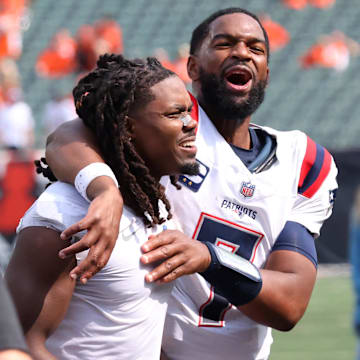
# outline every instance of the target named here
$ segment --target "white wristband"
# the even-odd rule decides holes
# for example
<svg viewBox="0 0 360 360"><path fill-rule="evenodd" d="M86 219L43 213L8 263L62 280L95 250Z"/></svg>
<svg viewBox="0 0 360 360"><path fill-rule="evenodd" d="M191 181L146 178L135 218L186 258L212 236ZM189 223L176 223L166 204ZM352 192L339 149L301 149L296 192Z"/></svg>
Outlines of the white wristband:
<svg viewBox="0 0 360 360"><path fill-rule="evenodd" d="M89 202L92 202L87 196L87 189L90 183L96 178L102 176L107 176L113 179L113 180L118 188L118 183L116 177L111 169L108 165L104 163L96 162L97 163L92 163L86 166L77 173L74 184L76 189L82 196L85 199Z"/></svg>

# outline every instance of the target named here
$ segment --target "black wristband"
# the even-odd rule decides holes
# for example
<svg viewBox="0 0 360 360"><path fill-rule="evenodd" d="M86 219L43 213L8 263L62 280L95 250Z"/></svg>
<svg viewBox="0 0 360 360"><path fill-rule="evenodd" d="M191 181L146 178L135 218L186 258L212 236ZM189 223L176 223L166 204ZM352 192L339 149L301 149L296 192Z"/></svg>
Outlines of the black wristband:
<svg viewBox="0 0 360 360"><path fill-rule="evenodd" d="M208 248L211 255L211 262L207 270L199 274L202 276L215 288L215 292L224 297L231 303L236 306L238 306L246 304L253 300L259 293L262 287L262 280L260 272L253 264L237 255L229 253L225 250L218 248L210 242L205 242L205 244Z"/></svg>

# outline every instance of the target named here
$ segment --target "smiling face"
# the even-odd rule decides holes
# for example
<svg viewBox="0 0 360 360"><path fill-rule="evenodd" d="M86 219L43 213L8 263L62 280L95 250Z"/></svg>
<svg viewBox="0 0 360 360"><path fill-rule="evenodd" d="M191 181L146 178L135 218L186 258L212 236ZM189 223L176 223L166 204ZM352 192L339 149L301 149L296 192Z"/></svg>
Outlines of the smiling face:
<svg viewBox="0 0 360 360"><path fill-rule="evenodd" d="M209 32L199 48L189 59L188 68L189 74L193 81L195 91L198 93L198 97L205 107L212 107L219 114L228 119L237 118L243 119L252 114L263 101L265 88L267 84L269 72L267 58L267 51L264 34L258 22L249 15L241 13L234 13L221 16L214 20L209 27Z"/></svg>
<svg viewBox="0 0 360 360"><path fill-rule="evenodd" d="M132 112L129 118L130 126L130 130L136 149L143 159L154 177L158 178L164 175L171 175L183 173L194 174L198 173L198 166L195 159L196 153L196 148L194 144L195 139L196 121L192 119L189 121L192 104L190 97L183 82L176 76L171 76L151 87L151 91L154 97L146 106Z"/></svg>

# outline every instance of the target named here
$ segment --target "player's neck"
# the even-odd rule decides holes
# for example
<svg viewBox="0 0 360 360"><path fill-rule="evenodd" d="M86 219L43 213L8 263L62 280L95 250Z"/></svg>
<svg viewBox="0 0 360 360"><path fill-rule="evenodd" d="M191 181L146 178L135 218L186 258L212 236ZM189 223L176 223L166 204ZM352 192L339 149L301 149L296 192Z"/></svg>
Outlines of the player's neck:
<svg viewBox="0 0 360 360"><path fill-rule="evenodd" d="M226 119L219 114L210 106L200 103L200 104L218 131L224 138L227 142L232 144L240 148L246 149L250 149L251 145L251 140L249 132L250 116L244 119Z"/></svg>
<svg viewBox="0 0 360 360"><path fill-rule="evenodd" d="M231 141L227 141L234 145L240 148L249 150L250 148L251 150L251 138L249 130L250 118L251 117L248 117L237 127L233 133L233 135Z"/></svg>

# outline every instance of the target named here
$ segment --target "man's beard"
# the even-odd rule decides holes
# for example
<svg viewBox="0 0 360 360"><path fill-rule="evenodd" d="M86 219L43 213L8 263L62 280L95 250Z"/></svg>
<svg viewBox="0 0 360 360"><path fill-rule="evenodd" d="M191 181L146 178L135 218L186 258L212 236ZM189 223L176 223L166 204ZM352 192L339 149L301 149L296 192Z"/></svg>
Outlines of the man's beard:
<svg viewBox="0 0 360 360"><path fill-rule="evenodd" d="M194 175L198 175L199 173L199 165L197 161L195 159L194 161L186 163L182 166L181 170L181 174Z"/></svg>
<svg viewBox="0 0 360 360"><path fill-rule="evenodd" d="M182 174L184 174L192 176L198 175L200 172L199 164L196 160L191 162L190 162L183 165L180 172ZM179 190L181 189L181 186L178 184L177 183L179 179L179 175L171 175L170 178L173 185Z"/></svg>
<svg viewBox="0 0 360 360"><path fill-rule="evenodd" d="M202 97L203 101L221 117L227 120L233 120L242 121L246 118L254 113L264 100L265 94L265 90L267 82L263 80L258 82L251 88L247 98L241 101L241 97L226 87L224 80L220 80L213 74L206 73L203 69L200 69L200 73L199 80L201 85Z"/></svg>

